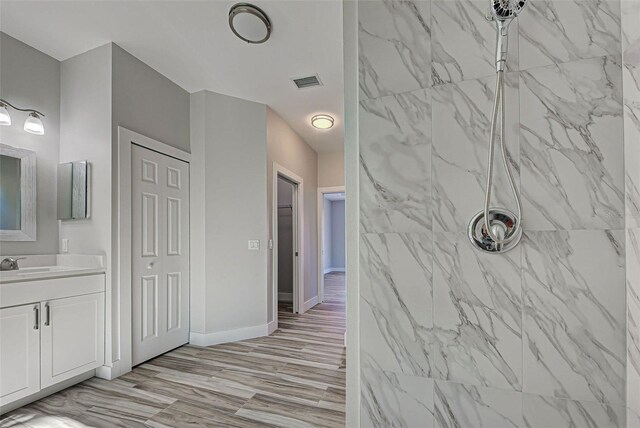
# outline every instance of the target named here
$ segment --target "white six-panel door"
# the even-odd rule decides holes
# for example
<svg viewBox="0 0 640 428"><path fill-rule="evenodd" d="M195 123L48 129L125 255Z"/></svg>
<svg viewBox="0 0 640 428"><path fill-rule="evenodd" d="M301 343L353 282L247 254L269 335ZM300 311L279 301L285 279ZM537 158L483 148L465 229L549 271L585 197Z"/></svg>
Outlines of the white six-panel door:
<svg viewBox="0 0 640 428"><path fill-rule="evenodd" d="M188 342L189 324L189 164L133 144L131 162L132 170L132 363L136 365Z"/></svg>

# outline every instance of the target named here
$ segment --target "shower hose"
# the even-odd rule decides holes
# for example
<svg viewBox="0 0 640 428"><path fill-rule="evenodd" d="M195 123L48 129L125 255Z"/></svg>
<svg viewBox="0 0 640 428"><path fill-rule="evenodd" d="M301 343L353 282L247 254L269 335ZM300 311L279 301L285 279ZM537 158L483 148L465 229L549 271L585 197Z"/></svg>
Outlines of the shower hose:
<svg viewBox="0 0 640 428"><path fill-rule="evenodd" d="M504 244L509 242L518 235L517 232L521 226L522 212L520 199L509 164L507 153L505 146L505 129L504 72L501 70L497 72L495 95L492 112L488 158L488 163L486 187L484 210L484 216L487 233L495 244ZM507 233L502 240L497 237L492 229L490 222L490 214L491 192L493 181L493 167L495 140L498 115L500 113L500 130L499 135L502 158L509 182L515 201L517 208L517 215L511 233Z"/></svg>

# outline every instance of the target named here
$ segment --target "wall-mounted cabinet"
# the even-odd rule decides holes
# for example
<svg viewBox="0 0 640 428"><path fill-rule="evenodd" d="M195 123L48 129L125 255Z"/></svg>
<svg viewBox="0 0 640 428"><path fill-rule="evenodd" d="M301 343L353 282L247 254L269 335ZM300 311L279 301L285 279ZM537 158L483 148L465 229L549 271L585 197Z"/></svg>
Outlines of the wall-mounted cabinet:
<svg viewBox="0 0 640 428"><path fill-rule="evenodd" d="M41 390L94 369L104 364L104 318L105 314L104 291L87 294L58 298L51 298L40 302L8 307L0 309L0 406L4 406L36 393ZM36 281L22 285L26 287L44 282L64 287L64 282L69 280L82 281L83 277L90 282L101 281L104 285L104 275L70 278L43 281Z"/></svg>

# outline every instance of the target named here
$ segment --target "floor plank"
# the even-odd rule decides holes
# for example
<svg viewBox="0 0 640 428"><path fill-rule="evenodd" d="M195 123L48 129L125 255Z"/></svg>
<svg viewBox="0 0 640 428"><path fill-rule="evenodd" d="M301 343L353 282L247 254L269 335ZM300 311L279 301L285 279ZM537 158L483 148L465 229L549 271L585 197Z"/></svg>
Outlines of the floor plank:
<svg viewBox="0 0 640 428"><path fill-rule="evenodd" d="M325 276L325 301L301 315L293 314L290 303L279 304L279 328L270 336L208 347L183 346L141 365L113 382L93 378L0 417L0 427L32 428L51 427L83 428L88 427L267 427L343 427L345 423L345 350L344 346L345 318L345 273L330 273Z"/></svg>

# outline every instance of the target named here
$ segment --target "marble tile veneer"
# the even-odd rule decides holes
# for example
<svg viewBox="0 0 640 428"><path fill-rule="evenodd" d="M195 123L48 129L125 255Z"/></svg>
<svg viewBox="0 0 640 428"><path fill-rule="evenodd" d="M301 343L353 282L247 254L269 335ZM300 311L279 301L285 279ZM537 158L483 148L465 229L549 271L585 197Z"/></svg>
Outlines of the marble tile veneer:
<svg viewBox="0 0 640 428"><path fill-rule="evenodd" d="M360 241L360 341L361 363L362 367L371 367L392 372L424 376L429 376L431 372L432 328L433 324L432 305L432 249L431 234L391 234L363 234Z"/></svg>
<svg viewBox="0 0 640 428"><path fill-rule="evenodd" d="M503 428L522 427L522 400L521 393L490 388L486 388L440 381L436 381L434 391L434 412L435 426L439 428Z"/></svg>
<svg viewBox="0 0 640 428"><path fill-rule="evenodd" d="M431 230L431 194L430 190L431 164L431 111L430 90L417 90L417 91L371 100L365 100L360 103L359 127L360 143L360 223L362 232L427 232Z"/></svg>
<svg viewBox="0 0 640 428"><path fill-rule="evenodd" d="M526 232L522 243L524 356L523 361L523 391L551 396L619 405L625 404L625 294L624 235L622 231L550 231L544 232Z"/></svg>
<svg viewBox="0 0 640 428"><path fill-rule="evenodd" d="M620 229L624 227L624 167L622 139L622 110L621 71L619 57L603 57L520 72L520 127L521 183L525 230L588 229Z"/></svg>
<svg viewBox="0 0 640 428"><path fill-rule="evenodd" d="M433 427L433 381L427 378L391 373L373 369L363 369L361 376L362 385L361 406L361 428L376 427L414 427L429 428Z"/></svg>
<svg viewBox="0 0 640 428"><path fill-rule="evenodd" d="M432 3L428 0L368 0L359 2L358 7L359 29L359 69L360 99L373 98L402 93L431 86L431 76L430 7Z"/></svg>
<svg viewBox="0 0 640 428"><path fill-rule="evenodd" d="M493 22L486 19L490 3L486 0L434 0L431 7L432 39L432 79L435 85L495 75L495 58L496 28ZM516 19L510 26L508 43L509 47L507 66L507 71L518 70L518 23Z"/></svg>
<svg viewBox="0 0 640 428"><path fill-rule="evenodd" d="M519 63L521 71L536 67L608 55L621 53L620 32L620 0L529 0L524 10L519 17Z"/></svg>
<svg viewBox="0 0 640 428"><path fill-rule="evenodd" d="M445 85L433 88L433 128L432 155L433 211L434 231L466 231L470 218L483 209L486 184L487 156L489 144L491 115L495 90L495 77L483 78ZM509 161L517 184L519 181L519 172L518 109L510 108L505 113L505 139ZM492 206L505 206L515 210L513 196L510 190L502 162L498 140L496 140L496 151L494 159L495 171L492 202ZM517 74L509 72L506 76L505 101L507 106L518 104L518 83Z"/></svg>
<svg viewBox="0 0 640 428"><path fill-rule="evenodd" d="M435 349L433 353L435 378L454 381L473 385L490 386L521 391L522 379L522 320L520 265L520 247L516 248L503 256L484 254L472 248L465 233L435 233L434 238L434 317Z"/></svg>

